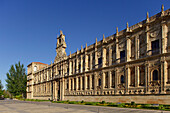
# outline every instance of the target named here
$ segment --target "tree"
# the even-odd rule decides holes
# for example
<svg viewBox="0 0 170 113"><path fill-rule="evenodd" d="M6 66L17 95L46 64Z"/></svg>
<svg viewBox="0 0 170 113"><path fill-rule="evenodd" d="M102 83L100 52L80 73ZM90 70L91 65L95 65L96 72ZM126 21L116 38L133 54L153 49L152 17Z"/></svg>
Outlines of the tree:
<svg viewBox="0 0 170 113"><path fill-rule="evenodd" d="M0 90L4 89L3 88L3 86L0 79Z"/></svg>
<svg viewBox="0 0 170 113"><path fill-rule="evenodd" d="M25 73L25 69L23 64L20 64L20 62L17 62L19 63L14 65L16 66L12 65L9 70L10 71L6 74L7 76L7 80L6 78L7 86L6 84L7 88L7 89L13 96L25 94L26 92L26 88L27 80L26 76L27 77Z"/></svg>
<svg viewBox="0 0 170 113"><path fill-rule="evenodd" d="M3 86L1 82L1 79L0 82L0 99L3 94Z"/></svg>

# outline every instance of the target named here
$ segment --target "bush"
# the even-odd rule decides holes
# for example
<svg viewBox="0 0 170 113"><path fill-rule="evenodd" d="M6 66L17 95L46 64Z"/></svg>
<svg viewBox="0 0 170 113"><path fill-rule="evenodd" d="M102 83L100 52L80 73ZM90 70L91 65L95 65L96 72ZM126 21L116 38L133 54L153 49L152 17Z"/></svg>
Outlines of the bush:
<svg viewBox="0 0 170 113"><path fill-rule="evenodd" d="M71 104L77 104L79 102L73 101L71 101L67 103Z"/></svg>
<svg viewBox="0 0 170 113"><path fill-rule="evenodd" d="M94 102L86 102L85 105L96 105L96 103Z"/></svg>
<svg viewBox="0 0 170 113"><path fill-rule="evenodd" d="M103 101L102 100L101 104L105 104L107 102Z"/></svg>
<svg viewBox="0 0 170 113"><path fill-rule="evenodd" d="M18 99L22 99L22 95L16 95L15 98Z"/></svg>
<svg viewBox="0 0 170 113"><path fill-rule="evenodd" d="M135 101L134 103L132 100L131 105L135 105Z"/></svg>
<svg viewBox="0 0 170 113"><path fill-rule="evenodd" d="M159 105L159 107L157 108L161 109L165 109L163 105Z"/></svg>
<svg viewBox="0 0 170 113"><path fill-rule="evenodd" d="M84 103L84 100L82 100L81 103Z"/></svg>
<svg viewBox="0 0 170 113"><path fill-rule="evenodd" d="M118 104L117 107L124 107L125 105L125 103L120 103L122 104Z"/></svg>

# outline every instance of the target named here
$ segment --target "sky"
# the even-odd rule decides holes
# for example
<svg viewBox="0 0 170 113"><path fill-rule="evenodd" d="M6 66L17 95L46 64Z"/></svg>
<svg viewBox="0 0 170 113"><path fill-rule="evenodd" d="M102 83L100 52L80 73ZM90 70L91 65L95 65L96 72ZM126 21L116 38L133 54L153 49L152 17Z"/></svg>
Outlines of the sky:
<svg viewBox="0 0 170 113"><path fill-rule="evenodd" d="M166 10L170 8L170 0L0 0L0 79L5 87L6 74L9 70L10 66L20 61L25 67L32 62L40 62L44 63L49 64L54 61L56 54L56 39L60 32L58 31L62 30L66 37L66 42L67 46L66 50L67 56L70 52L72 53L76 52L77 48L80 49L81 45L85 48L85 44L90 45L94 43L97 36L98 41L103 39L102 38L103 33L107 37L114 34L117 26L120 31L126 28L126 23L128 22L130 27L131 26L145 19L147 11L149 12L149 16L153 16L161 11L161 5L164 4Z"/></svg>

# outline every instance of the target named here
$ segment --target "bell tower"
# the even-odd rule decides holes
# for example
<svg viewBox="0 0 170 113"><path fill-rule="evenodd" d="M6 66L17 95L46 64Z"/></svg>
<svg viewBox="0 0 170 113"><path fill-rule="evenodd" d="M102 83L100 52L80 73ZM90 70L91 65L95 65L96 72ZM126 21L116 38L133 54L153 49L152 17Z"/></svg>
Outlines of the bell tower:
<svg viewBox="0 0 170 113"><path fill-rule="evenodd" d="M54 63L60 62L62 60L67 56L65 50L67 46L66 47L65 36L61 30L60 29L60 34L57 38L56 52L57 53L55 58Z"/></svg>

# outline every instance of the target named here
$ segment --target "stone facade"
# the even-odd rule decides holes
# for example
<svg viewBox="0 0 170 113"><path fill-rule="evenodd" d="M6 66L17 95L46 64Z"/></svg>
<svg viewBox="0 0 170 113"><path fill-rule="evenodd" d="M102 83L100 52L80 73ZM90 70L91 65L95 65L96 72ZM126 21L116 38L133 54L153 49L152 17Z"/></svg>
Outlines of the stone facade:
<svg viewBox="0 0 170 113"><path fill-rule="evenodd" d="M90 101L99 101L103 100L108 101L117 102L122 99L126 102L135 101L141 103L152 103L148 99L155 101L156 98L158 103L170 104L170 35L170 9L164 11L163 5L161 12L151 17L150 18L148 12L145 20L129 27L128 22L126 29L119 32L117 27L116 34L106 37L103 34L103 40L97 42L97 37L95 43L87 47L87 43L85 48L81 47L81 49L74 53L67 56L65 51L66 47L65 36L61 30L60 32L60 36L57 37L57 45L56 50L57 54L54 62L49 65L37 62L32 62L28 67L27 98L34 99L68 100L81 101L81 100ZM166 102L162 99L166 99Z"/></svg>

